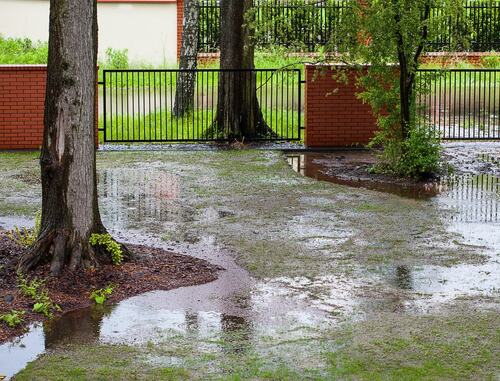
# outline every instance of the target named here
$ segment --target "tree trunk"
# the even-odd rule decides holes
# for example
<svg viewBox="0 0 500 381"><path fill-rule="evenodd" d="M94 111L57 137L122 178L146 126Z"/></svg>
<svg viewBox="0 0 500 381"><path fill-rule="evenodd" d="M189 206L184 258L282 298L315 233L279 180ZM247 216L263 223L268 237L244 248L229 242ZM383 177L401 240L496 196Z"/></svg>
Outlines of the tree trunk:
<svg viewBox="0 0 500 381"><path fill-rule="evenodd" d="M401 123L402 137L405 141L409 137L410 127L411 127L412 107L416 72L418 68L420 57L423 51L428 38L428 29L427 22L430 16L431 8L430 2L426 2L422 13L421 20L422 27L420 39L415 51L412 57L408 57L405 48L405 42L402 32L398 29L396 33L400 75L400 93ZM393 0L393 5L396 10L395 19L397 25L401 24L401 17L398 11L397 1Z"/></svg>
<svg viewBox="0 0 500 381"><path fill-rule="evenodd" d="M198 0L184 0L183 13L184 16L183 21L182 40L179 67L182 70L191 70L188 72L179 73L176 83L176 91L174 108L173 112L174 116L179 117L191 111L194 105L194 95L196 80L197 58L198 52L199 13Z"/></svg>
<svg viewBox="0 0 500 381"><path fill-rule="evenodd" d="M252 7L253 0L244 0L240 2L232 0L221 0L221 21L220 64L221 72L219 78L218 101L217 112L215 124L215 136L227 139L233 138L241 140L246 138L250 139L264 136L275 135L273 131L267 126L262 114L257 97L257 81L254 63L254 51L250 25L252 20L246 20L245 16Z"/></svg>
<svg viewBox="0 0 500 381"><path fill-rule="evenodd" d="M96 89L97 41L97 9L96 0L50 0L49 50L43 143L40 160L42 183L42 213L41 230L37 241L31 250L21 260L18 268L22 271L29 271L39 265L50 261L52 275L58 275L66 265L72 270L97 266L106 259L106 254L89 246L89 240L91 233L104 233L105 229L101 221L98 205L95 146L96 116L95 93Z"/></svg>

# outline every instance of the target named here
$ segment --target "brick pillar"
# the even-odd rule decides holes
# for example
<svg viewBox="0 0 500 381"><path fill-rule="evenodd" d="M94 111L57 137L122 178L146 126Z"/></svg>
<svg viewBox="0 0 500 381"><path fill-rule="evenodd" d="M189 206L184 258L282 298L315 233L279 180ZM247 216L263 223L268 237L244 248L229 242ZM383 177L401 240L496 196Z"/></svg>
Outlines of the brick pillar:
<svg viewBox="0 0 500 381"><path fill-rule="evenodd" d="M183 0L177 0L177 59L181 58L180 57L181 48L182 42L183 19Z"/></svg>
<svg viewBox="0 0 500 381"><path fill-rule="evenodd" d="M336 66L306 65L305 106L305 122L306 126L305 137L305 145L310 148L321 148L348 147L366 145L373 137L377 129L376 120L372 113L369 105L363 103L356 96L357 89L355 84L357 74L355 69L347 69L348 84L333 78Z"/></svg>
<svg viewBox="0 0 500 381"><path fill-rule="evenodd" d="M46 65L0 65L0 150L31 149L40 149L43 141L45 96L47 69ZM98 111L96 107L96 138L98 125ZM96 105L98 101L98 92L96 92Z"/></svg>

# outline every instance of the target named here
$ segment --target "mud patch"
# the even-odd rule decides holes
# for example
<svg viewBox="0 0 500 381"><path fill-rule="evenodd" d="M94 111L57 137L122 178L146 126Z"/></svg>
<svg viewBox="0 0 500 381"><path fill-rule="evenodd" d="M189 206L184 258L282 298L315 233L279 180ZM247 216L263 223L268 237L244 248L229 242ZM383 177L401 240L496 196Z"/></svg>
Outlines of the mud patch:
<svg viewBox="0 0 500 381"><path fill-rule="evenodd" d="M113 294L109 299L109 303L114 303L132 296L155 290L167 290L210 282L217 279L217 272L222 269L203 260L141 245L129 245L130 249L136 256L132 261L125 263L118 268L110 265L103 266L99 271L90 271L79 273L66 273L58 278L50 278L48 265L41 268L29 276L41 279L47 279L46 286L52 301L61 306L62 310L66 312L87 307L92 303L89 297L92 290L103 288L111 284L115 286ZM46 320L38 314L32 312L33 302L20 294L16 286L17 282L16 265L24 250L9 239L4 232L0 232L0 315L12 310L19 310L26 311L23 324L15 329L9 329L3 322L0 326L0 342L21 334L31 322Z"/></svg>

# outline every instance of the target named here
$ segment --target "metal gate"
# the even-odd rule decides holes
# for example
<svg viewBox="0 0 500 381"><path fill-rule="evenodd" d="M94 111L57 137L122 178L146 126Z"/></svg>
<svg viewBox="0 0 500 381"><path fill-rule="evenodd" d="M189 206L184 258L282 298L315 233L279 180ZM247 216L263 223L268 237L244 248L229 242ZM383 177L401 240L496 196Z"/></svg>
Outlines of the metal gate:
<svg viewBox="0 0 500 381"><path fill-rule="evenodd" d="M418 71L416 86L418 95L417 102L417 108L418 120L434 129L441 138L449 140L487 140L500 139L500 69L423 69Z"/></svg>
<svg viewBox="0 0 500 381"><path fill-rule="evenodd" d="M276 141L294 141L301 140L303 127L301 79L301 69L283 70L271 69L237 70L203 69L193 70L166 70L103 70L103 99L99 129L105 143L142 142L196 142L225 140L213 127L217 112L219 83L222 76L235 76L234 81L245 89L256 92L256 98L263 117L265 130L252 140ZM182 86L183 78L189 75L193 76L195 80L194 92L189 111L181 115L176 112L176 91L178 86Z"/></svg>

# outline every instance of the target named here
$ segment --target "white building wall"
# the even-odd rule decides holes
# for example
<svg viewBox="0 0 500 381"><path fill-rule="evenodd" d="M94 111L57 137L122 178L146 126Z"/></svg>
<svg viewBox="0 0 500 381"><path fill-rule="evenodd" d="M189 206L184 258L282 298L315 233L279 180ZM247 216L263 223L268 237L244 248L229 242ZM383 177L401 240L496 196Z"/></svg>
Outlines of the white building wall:
<svg viewBox="0 0 500 381"><path fill-rule="evenodd" d="M155 65L161 65L176 62L177 48L177 9L175 3L98 3L99 41L99 59L104 60L107 48L111 47L115 49L129 49L129 59L132 64L148 63ZM0 34L5 37L29 38L34 41L48 41L49 0L0 0Z"/></svg>

